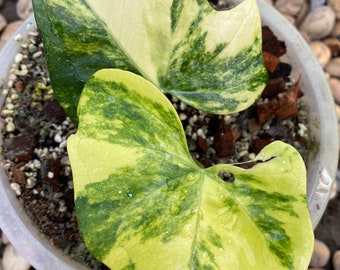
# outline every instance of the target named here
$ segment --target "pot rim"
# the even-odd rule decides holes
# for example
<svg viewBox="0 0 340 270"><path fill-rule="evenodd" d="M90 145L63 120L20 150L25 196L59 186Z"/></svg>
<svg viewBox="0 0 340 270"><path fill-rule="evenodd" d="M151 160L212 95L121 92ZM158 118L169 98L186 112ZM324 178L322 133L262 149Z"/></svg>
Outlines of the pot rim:
<svg viewBox="0 0 340 270"><path fill-rule="evenodd" d="M311 149L308 155L307 182L307 197L313 228L315 228L320 220L327 206L333 187L335 181L339 154L339 145L338 122L334 106L329 105L334 104L334 100L323 70L318 61L305 40L294 26L276 10L263 0L257 0L259 5L263 25L267 25L274 20L275 24L270 24L271 29L279 39L284 40L288 51L282 59L283 61L287 60L293 67L291 77L296 80L300 79L302 89L309 107L309 126L308 126L315 149Z"/></svg>

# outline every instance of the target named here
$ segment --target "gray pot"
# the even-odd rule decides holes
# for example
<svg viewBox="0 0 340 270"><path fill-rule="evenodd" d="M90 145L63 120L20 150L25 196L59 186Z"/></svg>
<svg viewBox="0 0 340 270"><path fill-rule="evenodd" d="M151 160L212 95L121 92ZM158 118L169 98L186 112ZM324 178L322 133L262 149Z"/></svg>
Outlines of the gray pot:
<svg viewBox="0 0 340 270"><path fill-rule="evenodd" d="M309 47L294 27L279 13L263 0L258 0L263 24L270 26L278 38L285 41L287 48L286 61L293 65L292 77L296 79L301 76L301 86L310 110L309 129L318 151L309 153L307 167L308 184L307 184L308 200L312 223L315 228L326 208L335 177L338 161L339 144L337 121L333 99L323 72ZM18 251L37 269L59 270L64 269L88 269L66 256L58 249L52 246L38 231L22 208L10 187L7 175L4 169L0 168L0 227ZM0 84L5 80L15 55L19 48L17 42L10 40L0 52ZM16 32L14 36L20 33L25 37L27 32L27 24L35 28L34 18L32 15ZM0 101L0 107L4 100Z"/></svg>

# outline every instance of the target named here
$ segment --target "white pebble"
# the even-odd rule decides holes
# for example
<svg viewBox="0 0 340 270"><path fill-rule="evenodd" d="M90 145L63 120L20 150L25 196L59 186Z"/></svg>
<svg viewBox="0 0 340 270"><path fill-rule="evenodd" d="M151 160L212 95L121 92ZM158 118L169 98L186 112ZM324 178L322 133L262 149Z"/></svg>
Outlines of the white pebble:
<svg viewBox="0 0 340 270"><path fill-rule="evenodd" d="M20 63L24 58L23 54L19 53L15 56L14 62L15 60L15 63Z"/></svg>
<svg viewBox="0 0 340 270"><path fill-rule="evenodd" d="M15 130L15 126L13 122L9 122L6 126L6 131L9 132L13 132Z"/></svg>
<svg viewBox="0 0 340 270"><path fill-rule="evenodd" d="M36 52L37 52L38 48L34 45L32 44L31 43L28 47L29 52L32 54Z"/></svg>
<svg viewBox="0 0 340 270"><path fill-rule="evenodd" d="M62 149L66 148L67 144L67 140L63 140L59 145L59 148Z"/></svg>
<svg viewBox="0 0 340 270"><path fill-rule="evenodd" d="M58 211L61 212L66 212L67 211L67 207L64 205L60 205Z"/></svg>
<svg viewBox="0 0 340 270"><path fill-rule="evenodd" d="M34 58L32 59L36 59L42 56L44 54L40 51L38 51L34 53L32 57Z"/></svg>
<svg viewBox="0 0 340 270"><path fill-rule="evenodd" d="M73 181L68 181L67 184L69 189L73 189L74 188L73 183Z"/></svg>
<svg viewBox="0 0 340 270"><path fill-rule="evenodd" d="M226 124L230 124L232 120L230 116L231 115L225 115L223 121L224 119L224 123Z"/></svg>
<svg viewBox="0 0 340 270"><path fill-rule="evenodd" d="M47 175L48 177L48 178L52 179L54 177L54 173L50 171L49 171Z"/></svg>
<svg viewBox="0 0 340 270"><path fill-rule="evenodd" d="M58 133L56 133L54 137L54 141L58 143L61 143L63 141L62 136Z"/></svg>
<svg viewBox="0 0 340 270"><path fill-rule="evenodd" d="M249 156L250 161L251 160L255 159L256 156L255 153L249 153L248 158Z"/></svg>
<svg viewBox="0 0 340 270"><path fill-rule="evenodd" d="M8 87L11 88L12 88L14 84L13 80L10 79L7 84Z"/></svg>
<svg viewBox="0 0 340 270"><path fill-rule="evenodd" d="M13 110L14 108L14 104L10 103L8 103L7 105L6 103L6 108L9 110Z"/></svg>
<svg viewBox="0 0 340 270"><path fill-rule="evenodd" d="M22 195L21 194L21 189L19 184L14 182L13 181L10 185L11 189L15 191L18 196Z"/></svg>
<svg viewBox="0 0 340 270"><path fill-rule="evenodd" d="M3 267L4 270L14 270L12 269L19 270L26 270L30 269L31 266L30 265L16 250L11 244L8 244L5 249L4 252L2 261Z"/></svg>
<svg viewBox="0 0 340 270"><path fill-rule="evenodd" d="M2 90L2 94L3 96L7 96L8 92L9 94L9 90L10 89L6 88Z"/></svg>
<svg viewBox="0 0 340 270"><path fill-rule="evenodd" d="M206 136L204 132L200 127L197 131L197 136L199 136L204 139L206 139Z"/></svg>
<svg viewBox="0 0 340 270"><path fill-rule="evenodd" d="M20 34L19 34L15 36L14 39L15 41L19 42L23 41L23 36Z"/></svg>
<svg viewBox="0 0 340 270"><path fill-rule="evenodd" d="M2 112L2 114L6 116L13 115L14 111L13 110L3 109Z"/></svg>
<svg viewBox="0 0 340 270"><path fill-rule="evenodd" d="M30 189L34 187L36 184L36 179L32 177L28 177L30 178L27 178L27 182L26 187Z"/></svg>
<svg viewBox="0 0 340 270"><path fill-rule="evenodd" d="M19 97L19 95L15 93L11 95L11 99L13 100L17 100Z"/></svg>
<svg viewBox="0 0 340 270"><path fill-rule="evenodd" d="M8 123L13 122L13 117L8 116L8 117L5 118L5 122Z"/></svg>
<svg viewBox="0 0 340 270"><path fill-rule="evenodd" d="M183 102L180 102L180 109L184 111L187 107L187 104Z"/></svg>
<svg viewBox="0 0 340 270"><path fill-rule="evenodd" d="M179 116L180 120L183 121L187 119L187 115L184 113L180 113Z"/></svg>
<svg viewBox="0 0 340 270"><path fill-rule="evenodd" d="M315 240L314 244L314 248L312 257L310 262L310 266L315 267L321 267L325 266L330 258L330 251L326 244L325 244L319 240Z"/></svg>

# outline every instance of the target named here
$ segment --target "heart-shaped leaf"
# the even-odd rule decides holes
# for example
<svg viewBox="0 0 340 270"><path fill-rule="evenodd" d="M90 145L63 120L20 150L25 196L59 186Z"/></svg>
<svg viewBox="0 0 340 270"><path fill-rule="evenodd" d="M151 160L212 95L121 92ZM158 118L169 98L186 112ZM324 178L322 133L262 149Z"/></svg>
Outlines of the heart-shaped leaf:
<svg viewBox="0 0 340 270"><path fill-rule="evenodd" d="M52 84L57 97L73 121L77 123L76 108L79 96L86 81L96 70L109 67L127 70L140 74L153 83L162 91L176 96L194 107L213 113L230 113L243 110L251 105L258 97L264 88L267 78L262 58L261 23L256 0L246 0L232 10L217 11L211 7L207 0L160 0L109 1L89 0L33 0L35 17L44 42Z"/></svg>
<svg viewBox="0 0 340 270"><path fill-rule="evenodd" d="M306 173L303 160L294 148L282 142L275 142L266 147L253 161L257 164L250 169L243 169L234 165L220 164L204 169L191 158L180 121L172 105L156 87L138 75L123 70L105 69L96 73L86 84L79 103L79 125L77 133L68 139L68 148L74 180L76 210L80 229L84 239L92 254L113 269L269 269L306 269L313 249L313 233L306 200ZM233 183L224 182L218 175L222 170L232 173L235 179Z"/></svg>

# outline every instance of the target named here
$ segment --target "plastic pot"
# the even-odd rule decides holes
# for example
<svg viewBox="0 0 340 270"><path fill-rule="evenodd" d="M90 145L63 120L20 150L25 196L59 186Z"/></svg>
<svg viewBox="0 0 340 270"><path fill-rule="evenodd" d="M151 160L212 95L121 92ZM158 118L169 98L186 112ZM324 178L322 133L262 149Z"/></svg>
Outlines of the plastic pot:
<svg viewBox="0 0 340 270"><path fill-rule="evenodd" d="M293 66L292 76L294 79L301 78L301 87L310 110L309 128L316 151L311 151L308 157L307 168L307 174L308 180L307 187L309 208L313 225L315 228L327 205L337 170L339 145L337 121L333 99L323 71L306 43L295 28L279 13L272 7L262 0L258 0L263 25L268 25L278 38L285 41L287 48L287 53L284 60ZM18 251L37 269L59 270L64 269L88 269L83 265L76 262L69 257L63 254L61 250L54 247L40 234L22 208L9 184L8 177L4 169L0 167L0 227ZM0 52L0 85L5 81L14 58L19 49L19 43L11 39ZM33 15L15 32L13 37L20 33L24 37L35 25ZM5 100L0 100L1 107Z"/></svg>

